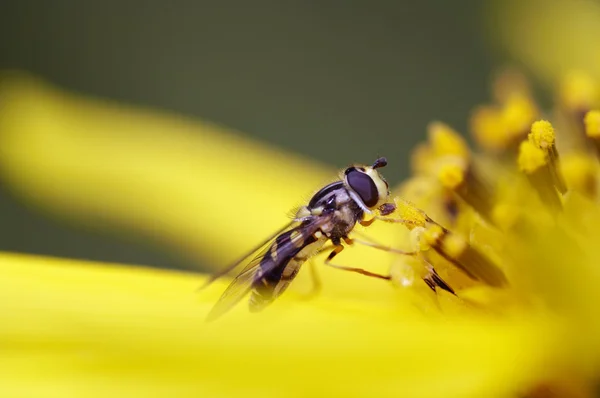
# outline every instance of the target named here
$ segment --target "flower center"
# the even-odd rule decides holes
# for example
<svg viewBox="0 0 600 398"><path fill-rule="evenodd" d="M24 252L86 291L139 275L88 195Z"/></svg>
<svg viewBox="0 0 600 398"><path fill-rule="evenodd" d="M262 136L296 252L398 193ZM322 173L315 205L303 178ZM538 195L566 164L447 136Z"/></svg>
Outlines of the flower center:
<svg viewBox="0 0 600 398"><path fill-rule="evenodd" d="M500 76L494 87L496 104L478 108L473 115L471 125L479 150L471 151L461 136L444 123L436 122L429 126L429 140L415 150L412 161L414 176L401 187L397 201L399 216L410 231L411 246L420 253L416 259L399 260L398 280L405 286L408 272L419 275L430 289L437 292L439 288L460 298L474 288L508 292L521 303L541 302L548 305L549 286L542 279L554 280L568 270L568 262L564 261L564 269L546 269L540 274L540 258L554 252L560 261L582 255L577 251L586 247L587 239L600 234L597 221L598 164L597 157L600 152L600 113L595 89L590 79L567 77L560 91L559 103L551 117L555 123L541 119L541 113L524 78L512 71Z"/></svg>

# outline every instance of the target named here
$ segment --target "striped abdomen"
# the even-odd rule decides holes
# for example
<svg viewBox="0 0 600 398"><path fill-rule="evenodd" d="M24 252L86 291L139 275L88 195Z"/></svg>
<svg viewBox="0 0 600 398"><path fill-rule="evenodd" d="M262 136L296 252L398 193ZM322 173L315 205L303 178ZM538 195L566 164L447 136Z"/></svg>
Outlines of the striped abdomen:
<svg viewBox="0 0 600 398"><path fill-rule="evenodd" d="M317 231L317 237L313 234L306 235L301 226L278 236L261 261L260 268L255 277L249 304L251 311L260 311L285 291L289 284L297 274L303 263L323 246L327 239Z"/></svg>

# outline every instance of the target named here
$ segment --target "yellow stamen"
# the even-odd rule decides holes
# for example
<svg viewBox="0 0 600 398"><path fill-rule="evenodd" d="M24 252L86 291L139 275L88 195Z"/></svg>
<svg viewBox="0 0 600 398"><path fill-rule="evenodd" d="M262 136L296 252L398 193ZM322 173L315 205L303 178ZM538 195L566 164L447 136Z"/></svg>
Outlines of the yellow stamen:
<svg viewBox="0 0 600 398"><path fill-rule="evenodd" d="M490 216L490 212L492 208L493 194L493 189L482 178L474 165L467 165L455 158L447 157L438 161L437 178L442 186L452 191L484 218L491 221Z"/></svg>
<svg viewBox="0 0 600 398"><path fill-rule="evenodd" d="M592 110L587 112L584 118L585 130L587 136L596 139L600 139L600 110Z"/></svg>
<svg viewBox="0 0 600 398"><path fill-rule="evenodd" d="M542 202L547 204L551 208L556 211L562 209L562 203L558 193L555 187L555 180L549 163L547 154L541 149L535 145L530 141L523 141L519 147L518 162L519 169L527 176L532 186L538 193Z"/></svg>
<svg viewBox="0 0 600 398"><path fill-rule="evenodd" d="M441 165L438 171L438 179L443 186L449 189L454 190L458 187L464 182L465 170L464 165L459 164L455 162L448 162Z"/></svg>
<svg viewBox="0 0 600 398"><path fill-rule="evenodd" d="M441 226L436 224L432 224L423 232L422 237L427 244L432 247L438 244L438 241L444 237L445 231Z"/></svg>
<svg viewBox="0 0 600 398"><path fill-rule="evenodd" d="M584 126L585 134L588 139L588 143L590 143L595 147L597 156L600 156L600 110L590 110L585 114L584 121Z"/></svg>
<svg viewBox="0 0 600 398"><path fill-rule="evenodd" d="M460 206L457 202L457 198L454 192L446 189L438 183L438 180L427 175L421 175L410 178L403 183L399 191L403 197L427 209L434 217L438 218L444 223L450 225L454 225L460 210Z"/></svg>
<svg viewBox="0 0 600 398"><path fill-rule="evenodd" d="M462 248L462 251L458 252L452 263L456 265L472 278L483 282L491 286L500 287L507 285L508 281L502 270L487 256L482 252L476 249L463 240L461 245L457 239L449 245L451 249L458 249Z"/></svg>
<svg viewBox="0 0 600 398"><path fill-rule="evenodd" d="M481 281L491 286L502 286L506 284L507 280L502 270L484 254L467 242L463 237L448 230L427 216L424 212L408 202L397 206L401 215L410 217L417 222L405 225L412 230L416 248L422 251L431 248L444 259L459 268L472 279ZM433 263L434 268L437 263Z"/></svg>
<svg viewBox="0 0 600 398"><path fill-rule="evenodd" d="M518 164L520 170L527 174L531 174L543 167L547 165L546 159L546 155L543 150L535 146L532 142L528 141L523 141L519 147Z"/></svg>
<svg viewBox="0 0 600 398"><path fill-rule="evenodd" d="M424 227L411 228L409 236L412 250L420 252L424 252L430 249L430 246L427 239L423 236L426 231Z"/></svg>
<svg viewBox="0 0 600 398"><path fill-rule="evenodd" d="M508 149L515 150L518 144L528 131L531 124L538 116L539 110L531 95L530 89L527 81L523 74L514 69L506 69L494 80L493 92L498 105L480 107L471 117L471 130L479 145L484 149L496 152L501 152Z"/></svg>
<svg viewBox="0 0 600 398"><path fill-rule="evenodd" d="M531 142L539 148L544 149L554 146L555 138L555 133L553 127L549 121L544 120L540 120L533 123L531 127L531 132L528 137Z"/></svg>
<svg viewBox="0 0 600 398"><path fill-rule="evenodd" d="M562 86L560 92L560 100L563 106L570 112L577 112L586 111L593 107L597 103L598 97L598 89L593 79L588 75L584 73L576 71L573 71L566 76L562 83Z"/></svg>
<svg viewBox="0 0 600 398"><path fill-rule="evenodd" d="M450 205L445 212L449 220L454 219L456 215L454 212L455 199L452 192L462 185L467 174L466 171L470 164L470 159L471 155L467 144L460 134L447 125L441 122L434 122L428 125L428 132L429 138L428 142L417 147L413 153L412 160L413 168L417 173L429 177L433 176L436 180L441 181L441 186L447 189L436 193L445 195L446 199L451 199L445 203ZM440 204L443 208L445 204Z"/></svg>
<svg viewBox="0 0 600 398"><path fill-rule="evenodd" d="M411 203L405 200L397 199L395 201L397 208L396 212L402 220L405 220L405 224L407 228L412 229L416 227L425 227L428 220L428 218L424 212L423 212Z"/></svg>
<svg viewBox="0 0 600 398"><path fill-rule="evenodd" d="M491 216L493 223L501 229L501 230L506 231L513 229L518 222L521 216L519 207L517 206L504 203L499 203L494 207L492 211Z"/></svg>
<svg viewBox="0 0 600 398"><path fill-rule="evenodd" d="M468 244L466 240L460 236L456 234L449 234L443 242L443 251L453 258L458 258L464 253L468 246Z"/></svg>
<svg viewBox="0 0 600 398"><path fill-rule="evenodd" d="M505 130L501 114L498 109L488 106L482 106L475 110L470 119L470 128L473 136L479 145L485 150L497 152L501 151L505 148L506 144Z"/></svg>
<svg viewBox="0 0 600 398"><path fill-rule="evenodd" d="M551 123L545 120L541 120L533 123L531 127L531 132L528 136L529 141L537 147L545 152L546 158L549 164L549 171L553 180L553 183L558 190L563 194L566 192L567 188L563 177L559 168L559 155L555 145L555 132Z"/></svg>
<svg viewBox="0 0 600 398"><path fill-rule="evenodd" d="M445 259L460 269L471 278L485 283L491 286L501 286L506 285L507 280L502 270L490 259L480 251L472 246L461 236L450 231L431 221L430 225L423 234L423 237L430 247Z"/></svg>
<svg viewBox="0 0 600 398"><path fill-rule="evenodd" d="M570 190L579 192L590 198L596 198L598 187L597 174L598 176L598 169L597 160L587 153L579 152L573 152L561 158L561 171Z"/></svg>
<svg viewBox="0 0 600 398"><path fill-rule="evenodd" d="M433 151L436 156L441 156L450 155L459 157L463 159L469 159L469 149L465 141L457 132L447 125L441 122L432 122L428 127L429 142Z"/></svg>
<svg viewBox="0 0 600 398"><path fill-rule="evenodd" d="M535 119L539 112L534 102L527 96L521 93L517 93L507 98L506 103L501 107L482 107L476 110L471 119L471 127L473 134L479 145L485 149L497 152L503 151L516 145L527 133L531 124Z"/></svg>
<svg viewBox="0 0 600 398"><path fill-rule="evenodd" d="M530 98L521 94L517 94L510 97L507 101L502 111L503 120L506 130L506 140L509 145L517 141L527 133L532 122L534 121L538 114L537 108Z"/></svg>
<svg viewBox="0 0 600 398"><path fill-rule="evenodd" d="M427 127L429 138L428 142L420 144L412 151L411 164L413 171L417 174L431 174L437 159L448 156L455 157L461 159L469 159L469 149L463 138L455 131L446 124L439 122L433 122Z"/></svg>

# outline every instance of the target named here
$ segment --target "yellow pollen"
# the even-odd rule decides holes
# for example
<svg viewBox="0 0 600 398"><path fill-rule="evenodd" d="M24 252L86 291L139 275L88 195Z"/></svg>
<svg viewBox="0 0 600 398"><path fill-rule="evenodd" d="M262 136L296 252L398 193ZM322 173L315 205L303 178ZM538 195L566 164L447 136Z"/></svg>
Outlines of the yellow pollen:
<svg viewBox="0 0 600 398"><path fill-rule="evenodd" d="M539 148L529 141L523 141L519 147L518 164L520 170L528 174L533 173L541 167L547 165L547 160L545 152Z"/></svg>
<svg viewBox="0 0 600 398"><path fill-rule="evenodd" d="M527 132L531 123L537 117L537 108L529 98L523 95L514 95L509 98L502 111L503 120L506 128L507 139L523 135Z"/></svg>
<svg viewBox="0 0 600 398"><path fill-rule="evenodd" d="M468 246L468 244L464 238L457 234L447 234L442 242L443 246L443 250L446 254L452 258L456 259L465 251Z"/></svg>
<svg viewBox="0 0 600 398"><path fill-rule="evenodd" d="M593 138L600 138L600 110L592 110L586 113L584 120L585 126L585 131L587 136Z"/></svg>
<svg viewBox="0 0 600 398"><path fill-rule="evenodd" d="M516 206L504 203L505 204L498 204L494 207L492 211L491 216L493 223L499 227L500 229L505 231L509 230L516 224L520 217L519 208Z"/></svg>
<svg viewBox="0 0 600 398"><path fill-rule="evenodd" d="M410 235L411 239L412 247L422 251L430 248L461 270L474 280L479 280L491 286L501 286L505 285L507 281L503 272L487 255L473 247L460 235L452 232L446 229L426 215L423 211L417 210L411 205L407 204L410 213L416 211L423 217L423 226L412 226ZM408 210L401 210L405 212Z"/></svg>
<svg viewBox="0 0 600 398"><path fill-rule="evenodd" d="M473 114L470 121L470 126L473 136L481 147L488 150L498 151L504 149L506 145L506 131L502 116L496 108L485 106L477 109Z"/></svg>
<svg viewBox="0 0 600 398"><path fill-rule="evenodd" d="M579 72L572 72L567 75L562 84L560 97L563 104L567 109L577 111L591 108L596 102L598 98L598 92L597 87L593 79L586 74Z"/></svg>
<svg viewBox="0 0 600 398"><path fill-rule="evenodd" d="M429 227L423 232L422 236L426 243L430 246L434 246L439 239L441 238L444 233L443 228L436 224L434 224Z"/></svg>
<svg viewBox="0 0 600 398"><path fill-rule="evenodd" d="M420 210L408 201L402 200L395 200L397 207L397 213L401 219L405 220L405 224L407 228L412 229L416 227L425 227L428 217Z"/></svg>
<svg viewBox="0 0 600 398"><path fill-rule="evenodd" d="M459 134L449 126L441 122L432 122L428 127L429 141L435 155L439 156L452 155L465 159L469 157L469 150L467 144Z"/></svg>
<svg viewBox="0 0 600 398"><path fill-rule="evenodd" d="M596 175L597 175L597 160L587 153L571 153L561 158L561 172L570 190L576 191L584 194L591 198L596 197L597 187Z"/></svg>
<svg viewBox="0 0 600 398"><path fill-rule="evenodd" d="M531 98L523 93L515 92L507 98L505 103L500 107L485 106L476 110L471 119L471 128L475 137L480 145L486 149L498 151L510 147L528 132L530 126L539 113L537 107Z"/></svg>
<svg viewBox="0 0 600 398"><path fill-rule="evenodd" d="M531 127L531 132L528 137L531 142L536 146L541 149L545 150L553 146L555 141L555 134L554 129L552 125L549 121L544 120L540 120L533 123Z"/></svg>
<svg viewBox="0 0 600 398"><path fill-rule="evenodd" d="M528 137L529 141L536 147L542 150L546 155L546 162L549 166L548 170L553 185L563 194L567 192L567 187L559 168L559 155L555 145L555 132L551 122L544 120L540 120L533 123L531 127L531 131Z"/></svg>
<svg viewBox="0 0 600 398"><path fill-rule="evenodd" d="M453 190L464 182L464 167L454 162L449 162L441 166L438 172L438 178L441 184L445 187Z"/></svg>

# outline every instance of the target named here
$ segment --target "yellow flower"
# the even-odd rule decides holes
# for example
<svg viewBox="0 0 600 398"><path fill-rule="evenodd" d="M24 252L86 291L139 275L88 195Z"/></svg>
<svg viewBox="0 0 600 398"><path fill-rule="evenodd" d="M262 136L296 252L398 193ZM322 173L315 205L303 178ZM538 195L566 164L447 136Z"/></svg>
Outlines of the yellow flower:
<svg viewBox="0 0 600 398"><path fill-rule="evenodd" d="M600 235L596 154L588 149L597 143L598 103L582 102L588 109L559 106L564 118L544 121L522 78L514 74L503 75L495 89L496 103L476 112L472 124L475 138L482 150L474 154L455 131L440 122L429 126L429 138L413 155L414 176L394 191L399 210L390 217L401 218L408 227L376 222L363 233L404 250L419 249L419 257L401 256L358 247L343 251L343 263L393 275L393 284L319 266L324 291L310 300L305 299L309 279L303 271L287 293L263 313L251 315L241 304L216 323L205 324L204 317L227 284L223 280L201 293L195 291L207 277L197 274L0 253L0 396L80 397L131 396L374 396L439 397L592 396L600 358L600 319L594 315L600 300L600 252L596 244ZM31 78L12 75L0 81L0 173L12 191L36 208L77 222L133 230L216 264L222 264L278 228L286 220L281 216L334 175L335 171L289 154L251 142L215 126L67 94ZM427 286L440 287L439 280L432 278L432 268L457 294ZM400 160L390 159L387 175Z"/></svg>

